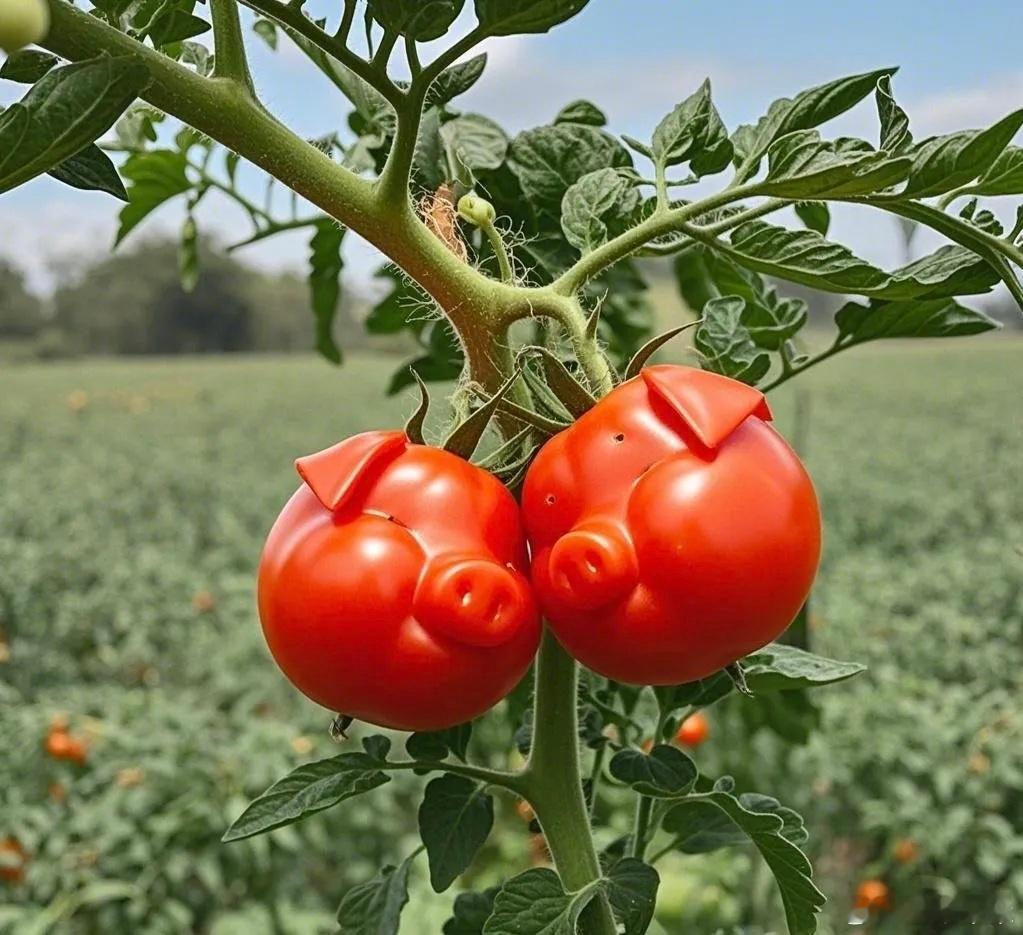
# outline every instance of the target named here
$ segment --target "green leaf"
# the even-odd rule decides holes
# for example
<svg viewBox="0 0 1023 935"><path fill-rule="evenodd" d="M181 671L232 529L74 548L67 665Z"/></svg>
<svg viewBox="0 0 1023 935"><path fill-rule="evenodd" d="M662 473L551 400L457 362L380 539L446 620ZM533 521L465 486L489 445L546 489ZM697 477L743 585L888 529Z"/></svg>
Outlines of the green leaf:
<svg viewBox="0 0 1023 935"><path fill-rule="evenodd" d="M59 58L49 53L34 49L23 49L9 55L0 68L0 79L4 79L25 84L33 84L39 80L59 63Z"/></svg>
<svg viewBox="0 0 1023 935"><path fill-rule="evenodd" d="M340 275L343 264L341 248L345 230L330 218L318 221L310 245L310 271L308 279L312 306L316 321L316 349L322 356L334 363L341 363L341 352L333 337L333 327L340 297Z"/></svg>
<svg viewBox="0 0 1023 935"><path fill-rule="evenodd" d="M881 78L895 73L896 68L887 68L843 78L803 91L791 99L784 98L774 102L756 125L745 125L738 128L731 138L736 152L734 162L750 172L755 171L763 155L774 141L791 132L813 128L834 118L848 110L872 92Z"/></svg>
<svg viewBox="0 0 1023 935"><path fill-rule="evenodd" d="M148 32L149 37L157 49L163 49L209 31L211 27L205 20L178 9L173 9L158 18Z"/></svg>
<svg viewBox="0 0 1023 935"><path fill-rule="evenodd" d="M758 849L774 875L779 887L790 935L812 935L817 929L817 914L826 899L813 883L811 866L803 853L782 834L787 822L777 812L753 810L728 793L719 791L694 795L675 806L664 818L663 827L671 833L683 833L692 815L700 818L701 809L705 820L705 809L700 803L710 803L726 814L733 824L747 836ZM763 808L761 801L752 804Z"/></svg>
<svg viewBox="0 0 1023 935"><path fill-rule="evenodd" d="M467 723L436 732L417 732L410 735L406 742L406 749L410 757L417 760L436 761L445 759L451 753L464 763L472 733L472 722Z"/></svg>
<svg viewBox="0 0 1023 935"><path fill-rule="evenodd" d="M533 33L544 33L580 12L590 0L475 0L476 15L479 22L489 35L496 36Z"/></svg>
<svg viewBox="0 0 1023 935"><path fill-rule="evenodd" d="M129 202L121 211L119 217L120 223L114 246L121 243L130 231L155 209L170 199L191 189L192 185L186 174L187 162L183 154L175 150L152 150L147 152L132 154L121 167L121 175L130 182L127 191Z"/></svg>
<svg viewBox="0 0 1023 935"><path fill-rule="evenodd" d="M711 86L708 78L695 93L681 103L659 123L654 132L651 150L654 162L664 168L689 162L693 172L698 176L720 172L729 165L733 155L733 148L721 118L711 100Z"/></svg>
<svg viewBox="0 0 1023 935"><path fill-rule="evenodd" d="M892 272L890 285L876 294L889 298L932 298L987 293L998 280L998 274L987 261L971 250L959 245L945 245L936 251Z"/></svg>
<svg viewBox="0 0 1023 935"><path fill-rule="evenodd" d="M672 798L687 795L697 779L697 766L688 756L676 747L658 744L647 754L632 748L622 749L612 758L609 769L615 778L631 786L641 794L656 797Z"/></svg>
<svg viewBox="0 0 1023 935"><path fill-rule="evenodd" d="M496 413L506 394L519 378L519 373L515 372L485 403L451 431L444 443L443 448L468 460L476 450L491 420Z"/></svg>
<svg viewBox="0 0 1023 935"><path fill-rule="evenodd" d="M604 881L604 888L616 919L624 926L623 935L643 935L647 932L653 917L660 879L655 869L637 858L627 857L617 862L611 869Z"/></svg>
<svg viewBox="0 0 1023 935"><path fill-rule="evenodd" d="M682 853L693 854L707 853L726 847L747 845L750 838L720 809L712 803L704 801L695 801L668 821L670 832L677 835L673 846ZM774 798L756 793L744 793L738 797L739 803L749 811L774 814L782 819L781 835L791 843L798 845L806 842L808 836L801 816L793 810L782 805Z"/></svg>
<svg viewBox="0 0 1023 935"><path fill-rule="evenodd" d="M506 881L495 898L493 912L483 928L484 935L575 935L580 914L598 893L595 886L588 887L577 893L571 894L566 893L557 874L552 870L545 868L534 868Z"/></svg>
<svg viewBox="0 0 1023 935"><path fill-rule="evenodd" d="M874 151L865 141L844 138L834 141L823 141L816 129L789 133L772 145L768 152L769 169L762 189L765 194L786 198L847 197L882 191L905 179L913 161L907 157L891 157L888 153Z"/></svg>
<svg viewBox="0 0 1023 935"><path fill-rule="evenodd" d="M420 835L428 853L431 885L436 892L444 892L470 865L492 830L494 815L492 797L484 792L478 784L468 778L452 774L446 774L429 782L418 815Z"/></svg>
<svg viewBox="0 0 1023 935"><path fill-rule="evenodd" d="M412 858L408 858L399 867L385 866L375 878L352 888L343 897L338 910L337 919L342 935L398 935L402 910L409 901L408 886L409 871Z"/></svg>
<svg viewBox="0 0 1023 935"><path fill-rule="evenodd" d="M422 445L426 443L423 432L426 419L428 415L430 406L430 396L426 384L418 374L413 372L420 394L420 404L406 423L404 431L409 440L414 444ZM417 736L431 736L412 734L409 740Z"/></svg>
<svg viewBox="0 0 1023 935"><path fill-rule="evenodd" d="M633 182L613 168L605 168L588 173L570 186L563 197L561 209L561 224L566 239L583 254L590 252L606 242L610 233L604 218L611 213L620 211L620 205L627 193L635 191Z"/></svg>
<svg viewBox="0 0 1023 935"><path fill-rule="evenodd" d="M891 89L891 79L889 75L883 75L877 82L875 95L880 125L880 148L888 153L901 154L913 147L913 139L909 126L908 116L895 101Z"/></svg>
<svg viewBox="0 0 1023 935"><path fill-rule="evenodd" d="M794 208L795 212L806 228L817 232L822 236L826 237L830 226L830 211L828 205L824 202L805 201L795 204Z"/></svg>
<svg viewBox="0 0 1023 935"><path fill-rule="evenodd" d="M431 85L426 96L426 107L441 107L470 89L481 77L487 61L486 52L460 63L453 65L441 72Z"/></svg>
<svg viewBox="0 0 1023 935"><path fill-rule="evenodd" d="M51 176L72 187L84 190L96 190L110 194L121 200L128 201L129 199L117 170L107 155L96 144L91 144L84 149L48 171Z"/></svg>
<svg viewBox="0 0 1023 935"><path fill-rule="evenodd" d="M278 32L276 24L270 20L261 18L256 20L253 24L253 30L272 50L276 50L278 46Z"/></svg>
<svg viewBox="0 0 1023 935"><path fill-rule="evenodd" d="M421 42L431 41L439 38L446 33L463 8L465 0L369 0L367 12L388 30Z"/></svg>
<svg viewBox="0 0 1023 935"><path fill-rule="evenodd" d="M787 644L772 643L743 660L743 669L747 683L754 694L767 691L803 689L841 682L865 671L867 667L859 663L838 661L817 655Z"/></svg>
<svg viewBox="0 0 1023 935"><path fill-rule="evenodd" d="M580 99L568 104L559 111L554 120L554 124L571 123L599 127L607 126L607 116L602 110L589 101Z"/></svg>
<svg viewBox="0 0 1023 935"><path fill-rule="evenodd" d="M808 306L806 301L795 298L779 300L771 289L762 301L747 301L741 320L756 346L770 350L777 351L805 325L808 319Z"/></svg>
<svg viewBox="0 0 1023 935"><path fill-rule="evenodd" d="M770 367L770 357L757 348L749 331L742 321L747 303L739 296L726 296L710 300L704 307L702 322L695 333L694 344L703 357L703 368L754 385L766 374Z"/></svg>
<svg viewBox="0 0 1023 935"><path fill-rule="evenodd" d="M575 124L559 124L525 131L514 139L509 150L509 163L529 201L538 212L545 212L553 218L560 217L563 198L571 186L589 173L608 168L631 167L632 160L628 152L613 138L599 128Z"/></svg>
<svg viewBox="0 0 1023 935"><path fill-rule="evenodd" d="M680 709L690 707L705 708L726 697L733 691L734 686L732 681L723 670L703 679L674 686L655 686L654 690L660 711L665 718L670 714Z"/></svg>
<svg viewBox="0 0 1023 935"><path fill-rule="evenodd" d="M249 805L222 837L226 843L260 834L295 822L309 815L376 788L389 781L389 777L377 768L373 759L362 753L349 753L302 765L275 783Z"/></svg>
<svg viewBox="0 0 1023 935"><path fill-rule="evenodd" d="M624 379L628 380L638 375L649 360L659 349L679 334L690 328L698 326L699 322L693 321L667 331L651 339L642 346L630 360L624 373Z"/></svg>
<svg viewBox="0 0 1023 935"><path fill-rule="evenodd" d="M546 348L532 346L519 353L538 357L542 364L547 384L572 417L577 418L596 405L596 400L589 391L567 368L561 359Z"/></svg>
<svg viewBox="0 0 1023 935"><path fill-rule="evenodd" d="M199 275L199 255L197 226L193 217L190 213L185 219L182 230L179 249L179 279L184 292L191 293L197 284Z"/></svg>
<svg viewBox="0 0 1023 935"><path fill-rule="evenodd" d="M913 165L906 185L899 198L920 198L943 194L968 183L985 174L996 162L1023 124L1023 108L1009 115L986 130L964 131L930 139L918 144L912 151Z"/></svg>
<svg viewBox="0 0 1023 935"><path fill-rule="evenodd" d="M977 194L990 196L1023 194L1023 148L1009 145L999 156L974 185L970 185L970 191Z"/></svg>
<svg viewBox="0 0 1023 935"><path fill-rule="evenodd" d="M482 935L485 924L493 910L494 900L500 888L494 887L481 892L464 892L459 894L454 901L452 918L445 923L442 931L444 935Z"/></svg>
<svg viewBox="0 0 1023 935"><path fill-rule="evenodd" d="M132 56L114 58L104 55L97 58L56 68L48 72L32 87L21 101L7 110L0 119L0 194L56 166L85 148L108 130L150 80L148 70Z"/></svg>
<svg viewBox="0 0 1023 935"><path fill-rule="evenodd" d="M866 306L851 302L840 308L834 317L842 338L853 344L884 338L932 337L949 337L977 334L998 328L999 324L980 311L967 308L950 299L937 299L928 301L876 302Z"/></svg>
<svg viewBox="0 0 1023 935"><path fill-rule="evenodd" d="M464 167L474 173L480 170L497 169L504 161L508 148L508 138L501 127L487 118L477 114L467 114L444 123L440 129L440 135L449 154L455 162L452 168Z"/></svg>

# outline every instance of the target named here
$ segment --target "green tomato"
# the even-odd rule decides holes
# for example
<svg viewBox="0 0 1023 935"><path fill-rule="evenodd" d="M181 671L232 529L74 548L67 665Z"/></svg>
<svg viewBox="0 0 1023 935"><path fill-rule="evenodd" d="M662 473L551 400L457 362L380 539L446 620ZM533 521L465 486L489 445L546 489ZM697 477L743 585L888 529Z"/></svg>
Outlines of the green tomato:
<svg viewBox="0 0 1023 935"><path fill-rule="evenodd" d="M45 0L0 0L0 47L8 53L12 53L28 45L41 41L48 31L50 19L48 6Z"/></svg>

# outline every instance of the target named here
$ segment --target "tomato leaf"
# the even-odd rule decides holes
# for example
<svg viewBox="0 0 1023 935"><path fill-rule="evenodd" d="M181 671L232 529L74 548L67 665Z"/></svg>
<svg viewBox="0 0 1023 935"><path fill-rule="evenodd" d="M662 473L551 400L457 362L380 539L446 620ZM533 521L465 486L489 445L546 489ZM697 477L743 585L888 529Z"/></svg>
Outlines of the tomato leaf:
<svg viewBox="0 0 1023 935"><path fill-rule="evenodd" d="M586 100L576 100L563 107L554 118L553 124L571 123L599 127L607 125L607 116L602 110L592 103Z"/></svg>
<svg viewBox="0 0 1023 935"><path fill-rule="evenodd" d="M253 31L263 40L270 49L276 50L278 46L278 32L276 24L272 20L264 19L256 19L252 26Z"/></svg>
<svg viewBox="0 0 1023 935"><path fill-rule="evenodd" d="M183 154L175 150L153 150L148 152L132 154L121 167L121 173L128 182L128 203L119 214L119 227L115 241L115 246L123 241L129 232L155 209L170 199L191 189L192 185L186 174L187 162Z"/></svg>
<svg viewBox="0 0 1023 935"><path fill-rule="evenodd" d="M581 913L597 894L597 888L594 884L574 894L566 893L557 874L552 870L545 868L534 868L516 876L504 883L495 899L493 911L483 930L484 935L575 935Z"/></svg>
<svg viewBox="0 0 1023 935"><path fill-rule="evenodd" d="M101 191L112 195L121 200L128 201L128 196L117 170L107 155L95 143L90 145L52 169L48 170L48 174L67 185L78 189Z"/></svg>
<svg viewBox="0 0 1023 935"><path fill-rule="evenodd" d="M626 213L638 204L633 181L613 168L603 168L586 174L567 189L561 202L561 224L566 240L584 254L589 253L607 241L610 232L605 219L611 213ZM631 205L627 203L629 195L633 196Z"/></svg>
<svg viewBox="0 0 1023 935"><path fill-rule="evenodd" d="M656 869L636 858L628 857L616 862L604 880L604 889L616 918L623 926L623 935L642 935L647 932L653 916L660 879Z"/></svg>
<svg viewBox="0 0 1023 935"><path fill-rule="evenodd" d="M450 753L465 763L468 746L472 733L472 722L435 732L417 732L410 735L405 744L409 756L416 760L435 761L444 760Z"/></svg>
<svg viewBox="0 0 1023 935"><path fill-rule="evenodd" d="M388 30L421 42L431 41L439 38L446 33L463 8L465 0L369 0L367 12Z"/></svg>
<svg viewBox="0 0 1023 935"><path fill-rule="evenodd" d="M4 79L25 84L33 84L39 80L52 69L59 64L59 59L50 53L34 49L23 49L8 55L0 69L0 79Z"/></svg>
<svg viewBox="0 0 1023 935"><path fill-rule="evenodd" d="M478 784L468 778L452 774L446 774L429 782L418 814L419 830L429 858L431 884L436 892L443 892L468 868L492 829L494 816L493 797L483 792Z"/></svg>
<svg viewBox="0 0 1023 935"><path fill-rule="evenodd" d="M529 346L520 351L520 359L522 355L539 357L547 384L572 417L577 418L596 405L596 400L589 391L565 365L561 359L546 348L535 346Z"/></svg>
<svg viewBox="0 0 1023 935"><path fill-rule="evenodd" d="M489 35L496 36L545 32L575 15L585 7L590 0L475 0L476 15L479 22Z"/></svg>
<svg viewBox="0 0 1023 935"><path fill-rule="evenodd" d="M506 394L520 377L517 370L483 405L452 430L443 445L444 449L468 460L476 450L491 420L498 410Z"/></svg>
<svg viewBox="0 0 1023 935"><path fill-rule="evenodd" d="M794 205L795 212L807 229L813 230L826 237L830 224L830 210L826 202L804 201Z"/></svg>
<svg viewBox="0 0 1023 935"><path fill-rule="evenodd" d="M653 747L649 754L630 748L621 750L612 758L609 768L612 775L641 794L661 798L671 798L685 796L692 789L697 777L697 768L692 759L676 747L659 744Z"/></svg>
<svg viewBox="0 0 1023 935"><path fill-rule="evenodd" d="M725 847L745 845L750 841L748 835L738 827L726 813L710 802L696 800L689 803L683 813L672 818L665 829L676 835L673 847L683 853L690 854L708 853ZM783 820L779 834L793 844L800 845L809 839L801 816L793 810L782 805L774 798L756 793L744 793L738 797L739 803L749 811L774 814ZM719 792L731 790L715 789Z"/></svg>
<svg viewBox="0 0 1023 935"><path fill-rule="evenodd" d="M309 815L376 788L388 782L390 777L376 768L374 759L363 753L348 753L303 765L276 782L250 804L225 832L223 842L230 842L258 835L295 822Z"/></svg>
<svg viewBox="0 0 1023 935"><path fill-rule="evenodd" d="M118 57L103 56L55 68L42 76L23 98L0 116L0 193L11 189L55 167L81 151L108 130L150 81L148 69L132 56Z"/></svg>
<svg viewBox="0 0 1023 935"><path fill-rule="evenodd" d="M490 119L477 114L466 114L444 123L440 128L440 136L448 153L453 171L463 167L473 172L500 167L504 161L509 145L508 139L502 128Z"/></svg>
<svg viewBox="0 0 1023 935"><path fill-rule="evenodd" d="M840 682L866 671L866 666L859 663L840 661L823 657L784 643L772 643L763 649L743 659L743 669L747 684L756 693L781 690L786 691Z"/></svg>
<svg viewBox="0 0 1023 935"><path fill-rule="evenodd" d="M463 892L456 897L453 906L453 916L445 924L442 931L444 935L482 935L485 924L492 912L496 895L500 890L497 886L481 892Z"/></svg>
<svg viewBox="0 0 1023 935"><path fill-rule="evenodd" d="M709 79L704 81L697 91L681 103L659 123L653 134L651 150L653 161L662 168L678 165L687 162L696 176L714 174L726 168L732 160L733 147L721 118L711 100L711 88Z"/></svg>
<svg viewBox="0 0 1023 935"><path fill-rule="evenodd" d="M469 90L481 77L487 62L487 53L482 53L463 62L453 65L441 72L431 85L426 95L426 107L442 106Z"/></svg>
<svg viewBox="0 0 1023 935"><path fill-rule="evenodd" d="M703 320L695 332L694 345L701 355L703 368L754 385L765 376L770 367L770 357L758 348L743 320L747 305L743 298L735 295L712 299L703 308Z"/></svg>
<svg viewBox="0 0 1023 935"><path fill-rule="evenodd" d="M790 935L813 935L817 928L817 914L826 899L813 883L810 863L796 845L785 836L786 817L768 805L767 797L747 798L745 802L723 791L693 794L673 807L664 818L662 825L666 831L680 835L686 834L691 822L707 824L707 804L720 810L738 830L755 845L773 873L778 884ZM712 826L715 834L727 833L722 825Z"/></svg>
<svg viewBox="0 0 1023 935"><path fill-rule="evenodd" d="M378 876L349 890L343 898L338 909L337 918L342 935L398 935L402 910L409 901L408 886L409 872L412 858L408 858L397 867L389 865L382 868Z"/></svg>
<svg viewBox="0 0 1023 935"><path fill-rule="evenodd" d="M980 311L967 308L950 299L937 299L928 301L875 302L866 306L853 302L848 303L836 312L835 320L842 338L853 344L884 338L932 337L950 337L982 333L999 327L998 323Z"/></svg>
<svg viewBox="0 0 1023 935"><path fill-rule="evenodd" d="M875 96L880 124L880 148L888 153L901 154L912 147L913 139L909 126L909 120L904 110L895 102L891 89L891 76L886 74L879 78L876 87Z"/></svg>
<svg viewBox="0 0 1023 935"><path fill-rule="evenodd" d="M340 298L340 275L343 265L341 250L345 229L328 217L317 223L310 245L310 270L308 278L312 307L316 322L316 348L321 355L333 363L341 363L341 352L334 339L333 328Z"/></svg>

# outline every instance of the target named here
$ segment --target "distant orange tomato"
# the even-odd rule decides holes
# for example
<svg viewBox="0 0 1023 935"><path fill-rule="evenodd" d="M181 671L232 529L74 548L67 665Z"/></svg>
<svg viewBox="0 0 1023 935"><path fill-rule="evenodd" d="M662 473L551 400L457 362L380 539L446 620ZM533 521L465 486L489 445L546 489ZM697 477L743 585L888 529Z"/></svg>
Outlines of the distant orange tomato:
<svg viewBox="0 0 1023 935"><path fill-rule="evenodd" d="M677 731L676 742L680 745L695 748L704 742L710 734L709 721L703 713L698 711L684 720Z"/></svg>
<svg viewBox="0 0 1023 935"><path fill-rule="evenodd" d="M872 879L861 882L856 891L855 908L882 911L887 911L891 908L890 889L882 880Z"/></svg>
<svg viewBox="0 0 1023 935"><path fill-rule="evenodd" d="M919 848L915 841L906 837L896 842L893 848L893 855L896 861L903 864L911 863L917 860L919 856Z"/></svg>
<svg viewBox="0 0 1023 935"><path fill-rule="evenodd" d="M0 838L0 879L12 883L19 883L23 880L28 856L26 852L17 839L13 837Z"/></svg>
<svg viewBox="0 0 1023 935"><path fill-rule="evenodd" d="M83 741L70 735L66 730L58 727L51 729L47 736L45 747L47 754L54 759L72 762L83 766L87 760L87 747Z"/></svg>

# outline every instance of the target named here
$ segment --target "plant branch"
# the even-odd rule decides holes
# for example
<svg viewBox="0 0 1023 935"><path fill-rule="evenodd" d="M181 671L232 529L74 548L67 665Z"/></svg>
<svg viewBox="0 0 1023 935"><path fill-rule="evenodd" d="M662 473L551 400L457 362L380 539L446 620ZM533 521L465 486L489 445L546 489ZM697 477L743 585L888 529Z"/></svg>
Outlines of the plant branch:
<svg viewBox="0 0 1023 935"><path fill-rule="evenodd" d="M761 388L762 392L766 393L776 388L790 379L807 370L819 363L830 358L839 352L855 345L855 343L842 342L840 337L826 350L817 356L813 357L798 365L791 365L786 369L772 382Z"/></svg>
<svg viewBox="0 0 1023 935"><path fill-rule="evenodd" d="M215 59L213 77L230 81L250 97L255 97L255 91L247 60L244 40L241 29L237 0L210 0L211 16L213 30Z"/></svg>
<svg viewBox="0 0 1023 935"><path fill-rule="evenodd" d="M503 787L521 795L522 783L521 774L501 771L473 765L454 762L426 761L389 761L375 766L382 771L423 770L442 771L467 777L494 786Z"/></svg>
<svg viewBox="0 0 1023 935"><path fill-rule="evenodd" d="M346 45L350 34L356 10L358 0L345 0L343 14L337 31L334 36L335 40Z"/></svg>
<svg viewBox="0 0 1023 935"><path fill-rule="evenodd" d="M274 221L266 227L259 230L250 237L227 246L226 251L230 253L281 233L293 230L316 226L325 219L323 215L305 217L282 222Z"/></svg>

